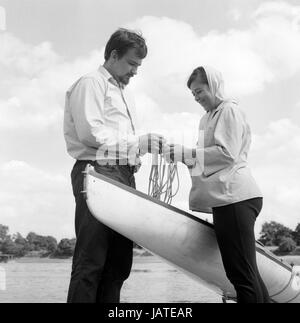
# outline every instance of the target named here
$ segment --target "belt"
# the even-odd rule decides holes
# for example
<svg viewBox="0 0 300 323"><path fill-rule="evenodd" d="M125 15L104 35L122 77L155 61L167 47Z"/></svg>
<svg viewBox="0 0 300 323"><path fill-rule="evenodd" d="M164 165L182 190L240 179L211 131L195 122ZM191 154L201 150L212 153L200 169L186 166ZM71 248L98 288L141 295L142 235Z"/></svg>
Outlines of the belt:
<svg viewBox="0 0 300 323"><path fill-rule="evenodd" d="M133 165L133 166L128 163L128 160L124 160L125 159L121 160L78 160L77 159L76 164L90 164L95 167L96 166L100 167L103 166L103 167L108 166L116 166L128 169L129 171L133 173L136 172L136 166Z"/></svg>
<svg viewBox="0 0 300 323"><path fill-rule="evenodd" d="M121 166L126 166L131 167L127 159L107 159L103 160L97 160L94 162L101 166L105 166L107 165L112 166L116 165Z"/></svg>

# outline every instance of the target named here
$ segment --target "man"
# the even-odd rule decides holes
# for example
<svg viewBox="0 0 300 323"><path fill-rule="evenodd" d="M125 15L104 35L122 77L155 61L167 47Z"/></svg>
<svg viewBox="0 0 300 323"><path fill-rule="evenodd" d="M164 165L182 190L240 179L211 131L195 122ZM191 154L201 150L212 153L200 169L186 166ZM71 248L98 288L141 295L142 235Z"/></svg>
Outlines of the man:
<svg viewBox="0 0 300 323"><path fill-rule="evenodd" d="M123 283L129 276L132 264L132 242L104 225L95 219L89 211L82 193L84 176L82 172L88 163L93 164L98 172L122 183L135 188L134 172L139 168L139 156L149 152L158 152L160 136L153 133L136 137L134 122L131 114L132 110L132 101L125 87L136 73L138 68L147 54L147 47L143 38L136 33L125 29L119 29L110 38L105 49L105 63L98 70L79 79L67 92L64 123L64 132L68 153L77 160L71 174L73 190L76 202L75 221L75 228L77 240L74 254L71 278L68 296L68 302L111 303L118 303L120 299L120 291ZM112 203L117 202L117 196L112 196Z"/></svg>

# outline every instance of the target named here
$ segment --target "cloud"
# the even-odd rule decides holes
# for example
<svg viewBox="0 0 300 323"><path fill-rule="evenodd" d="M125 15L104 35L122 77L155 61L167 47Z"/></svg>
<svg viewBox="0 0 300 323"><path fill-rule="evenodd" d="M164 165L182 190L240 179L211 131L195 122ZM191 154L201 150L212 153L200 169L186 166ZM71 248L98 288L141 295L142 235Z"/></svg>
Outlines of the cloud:
<svg viewBox="0 0 300 323"><path fill-rule="evenodd" d="M254 136L250 160L253 167L253 172L263 192L264 198L264 206L261 219L259 217L259 222L269 221L273 220L284 224L294 230L299 222L300 224L300 208L299 204L300 190L299 182L300 178L299 166L300 162L300 127L288 119L283 119L269 124L266 133Z"/></svg>
<svg viewBox="0 0 300 323"><path fill-rule="evenodd" d="M4 32L6 33L1 33L0 58L0 63L2 66L6 66L10 68L10 74L20 73L24 76L28 76L33 77L39 74L58 63L59 57L52 49L51 43L47 42L44 42L35 46L30 45L23 42L12 35L12 34Z"/></svg>
<svg viewBox="0 0 300 323"><path fill-rule="evenodd" d="M137 108L136 115L139 133L155 132L165 136L170 141L172 141L190 146L195 144L197 140L197 131L199 122L200 114L196 114L187 112L168 113L164 112L154 100L147 96L137 92L136 101Z"/></svg>
<svg viewBox="0 0 300 323"><path fill-rule="evenodd" d="M300 8L299 6L295 6L283 1L269 1L261 4L258 9L254 12L253 16L256 17L269 17L270 15L274 16L281 17L298 21L300 16Z"/></svg>
<svg viewBox="0 0 300 323"><path fill-rule="evenodd" d="M56 173L48 173L43 170L33 167L22 161L11 161L0 166L0 179L1 183L5 183L0 190L0 210L1 218L0 223L8 225L11 233L19 232L26 236L30 230L44 235L51 235L59 239L66 236L74 237L73 220L74 214L72 195L69 182L64 176Z"/></svg>
<svg viewBox="0 0 300 323"><path fill-rule="evenodd" d="M230 18L231 18L236 22L240 20L242 16L242 14L240 10L236 8L232 9L228 12L229 19Z"/></svg>
<svg viewBox="0 0 300 323"><path fill-rule="evenodd" d="M0 38L0 77L2 92L0 99L1 111L0 126L2 130L4 129L12 131L17 129L20 131L39 132L52 125L61 124L64 104L64 95L69 86L79 77L100 65L101 53L95 50L86 57L77 59L70 62L66 61L55 52L50 42L44 42L36 46L24 43L9 33L1 33Z"/></svg>
<svg viewBox="0 0 300 323"><path fill-rule="evenodd" d="M253 94L262 91L269 83L275 83L285 80L299 72L300 68L300 50L299 7L280 2L263 3L252 16L251 24L247 29L213 30L205 35L198 35L190 24L165 17L144 17L130 24L129 27L142 30L149 47L149 54L142 66L143 80L139 81L139 89L144 93L159 101L163 109L169 112L180 109L190 110L192 107L185 84L188 77L193 69L200 65L206 64L214 66L223 72L227 89L230 95L241 96Z"/></svg>
<svg viewBox="0 0 300 323"><path fill-rule="evenodd" d="M4 8L0 6L0 31L5 31L6 29L6 13L5 8Z"/></svg>
<svg viewBox="0 0 300 323"><path fill-rule="evenodd" d="M299 123L300 121L300 101L293 107L292 112L292 116L293 120L298 120Z"/></svg>
<svg viewBox="0 0 300 323"><path fill-rule="evenodd" d="M284 80L298 73L300 69L300 63L298 58L300 54L300 6L294 6L284 2L269 2L261 5L254 14L253 19L257 22L257 27L254 34L255 39L254 48L260 55L265 57L265 61L271 71L272 68L276 80Z"/></svg>

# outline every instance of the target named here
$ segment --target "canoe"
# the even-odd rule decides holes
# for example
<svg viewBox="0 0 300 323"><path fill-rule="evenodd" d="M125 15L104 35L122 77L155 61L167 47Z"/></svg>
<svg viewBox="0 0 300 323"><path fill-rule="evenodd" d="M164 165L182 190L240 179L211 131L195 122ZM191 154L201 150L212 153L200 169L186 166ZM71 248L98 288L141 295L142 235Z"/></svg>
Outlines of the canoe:
<svg viewBox="0 0 300 323"><path fill-rule="evenodd" d="M109 227L130 239L146 249L187 274L218 294L225 300L236 300L236 293L232 285L227 278L223 267L221 257L215 235L213 224L203 220L187 212L159 201L143 193L97 173L92 166L88 165L85 171L84 192L88 207L94 217ZM280 303L300 303L300 266L292 266L274 255L257 242L256 248L258 268L273 302Z"/></svg>

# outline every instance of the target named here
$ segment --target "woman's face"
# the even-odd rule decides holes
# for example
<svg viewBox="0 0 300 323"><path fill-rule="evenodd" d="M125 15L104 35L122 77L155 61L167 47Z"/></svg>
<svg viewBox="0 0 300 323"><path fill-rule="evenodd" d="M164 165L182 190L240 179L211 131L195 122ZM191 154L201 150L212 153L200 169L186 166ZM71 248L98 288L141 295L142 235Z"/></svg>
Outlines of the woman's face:
<svg viewBox="0 0 300 323"><path fill-rule="evenodd" d="M201 80L197 79L191 83L190 89L195 99L206 111L210 111L216 108L216 98L212 93L208 85L201 82Z"/></svg>

